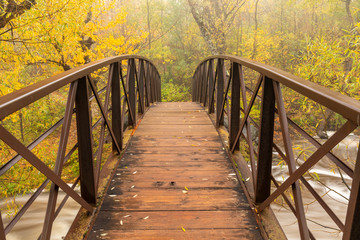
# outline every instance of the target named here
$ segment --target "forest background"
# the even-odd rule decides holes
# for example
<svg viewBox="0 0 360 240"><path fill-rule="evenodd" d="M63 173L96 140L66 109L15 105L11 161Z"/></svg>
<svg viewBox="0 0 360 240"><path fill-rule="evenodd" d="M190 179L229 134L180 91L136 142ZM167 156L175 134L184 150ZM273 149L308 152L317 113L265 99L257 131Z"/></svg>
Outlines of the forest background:
<svg viewBox="0 0 360 240"><path fill-rule="evenodd" d="M190 101L191 81L194 69L202 59L213 54L230 54L251 59L280 68L299 76L360 100L360 1L342 0L150 0L29 0L22 1L7 0L0 0L0 97L58 73L89 62L109 56L125 54L139 54L147 57L154 62L160 73L162 81L162 101ZM63 99L49 97L31 107L42 117L34 119L33 111L24 109L1 121L27 145L54 123L54 116L64 109L55 108ZM42 179L34 177L22 179L29 184L20 187L16 178L24 175L26 163L13 173L2 177L7 181L1 181L1 197L25 192L37 186ZM296 109L301 108L306 114L322 116L314 128L318 135L323 134L331 117L333 122L339 121L330 110L309 106L303 98L297 97L287 103ZM45 147L37 149L36 153L49 165L54 157L46 149L55 144L50 139ZM2 154L13 154L0 143ZM74 172L79 170L70 168L64 175Z"/></svg>
<svg viewBox="0 0 360 240"><path fill-rule="evenodd" d="M82 64L109 56L123 54L140 54L152 59L160 71L163 83L163 101L189 101L191 80L193 72L200 60L212 54L231 54L251 59L277 67L289 72L359 99L359 85L360 2L348 0L221 0L217 1L205 0L129 0L62 0L58 1L30 0L22 1L0 0L0 41L1 83L0 94L3 95L60 72Z"/></svg>

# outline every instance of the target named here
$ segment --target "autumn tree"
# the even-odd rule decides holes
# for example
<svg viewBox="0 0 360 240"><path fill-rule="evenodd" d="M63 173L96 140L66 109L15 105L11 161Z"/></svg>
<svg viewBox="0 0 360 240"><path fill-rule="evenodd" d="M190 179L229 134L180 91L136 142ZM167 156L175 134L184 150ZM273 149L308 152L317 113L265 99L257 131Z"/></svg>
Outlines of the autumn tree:
<svg viewBox="0 0 360 240"><path fill-rule="evenodd" d="M220 1L202 0L203 1L188 0L192 15L198 26L200 31L210 50L212 54L224 54L226 51L226 35L233 23L234 18L236 17L239 10L244 4L247 1L243 0L224 0Z"/></svg>

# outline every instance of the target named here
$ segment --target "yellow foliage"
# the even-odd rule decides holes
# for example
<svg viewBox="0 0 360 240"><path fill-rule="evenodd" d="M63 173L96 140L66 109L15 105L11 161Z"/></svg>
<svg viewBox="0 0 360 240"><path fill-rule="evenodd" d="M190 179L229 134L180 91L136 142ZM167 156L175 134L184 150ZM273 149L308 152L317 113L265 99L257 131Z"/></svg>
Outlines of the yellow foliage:
<svg viewBox="0 0 360 240"><path fill-rule="evenodd" d="M44 71L50 71L52 75L58 72L81 65L87 62L97 60L109 56L115 55L136 53L141 42L147 37L147 33L136 31L134 27L127 24L126 31L121 32L122 26L126 24L127 13L124 8L115 8L115 0L110 1L88 0L62 0L58 1L52 0L39 0L36 5L19 17L13 20L10 26L5 27L4 31L12 30L2 34L0 39L1 85L1 96L34 82L26 79L34 79L34 75L25 73L28 66L33 66L42 68L41 76Z"/></svg>

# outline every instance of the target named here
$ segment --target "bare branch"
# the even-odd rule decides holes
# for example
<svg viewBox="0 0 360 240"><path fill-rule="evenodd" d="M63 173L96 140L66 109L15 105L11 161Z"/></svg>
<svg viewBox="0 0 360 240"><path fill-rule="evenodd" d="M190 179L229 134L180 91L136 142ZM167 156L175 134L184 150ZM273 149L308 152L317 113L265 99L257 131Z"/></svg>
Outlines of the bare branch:
<svg viewBox="0 0 360 240"><path fill-rule="evenodd" d="M21 3L17 4L14 0L7 0L7 4L6 7L4 6L3 10L0 14L0 29L5 27L10 21L17 17L21 15L27 10L28 10L33 6L36 4L36 0L26 0ZM5 5L4 3L3 1L3 5Z"/></svg>

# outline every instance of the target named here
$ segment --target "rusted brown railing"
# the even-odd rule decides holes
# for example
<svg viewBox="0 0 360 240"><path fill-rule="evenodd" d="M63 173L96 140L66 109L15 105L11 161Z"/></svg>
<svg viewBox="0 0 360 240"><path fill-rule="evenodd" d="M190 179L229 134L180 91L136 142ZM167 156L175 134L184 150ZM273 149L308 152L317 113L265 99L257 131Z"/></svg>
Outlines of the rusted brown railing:
<svg viewBox="0 0 360 240"><path fill-rule="evenodd" d="M143 57L135 55L124 55L104 59L81 66L62 73L7 95L0 98L0 119L2 120L11 114L48 95L61 88L69 86L69 88L64 117L40 136L27 147L4 127L0 124L0 139L18 154L0 167L0 177L10 169L23 157L34 167L47 177L46 181L37 189L18 213L14 216L9 224L5 227L0 221L0 239L4 239L30 206L45 188L51 183L48 204L42 232L40 236L41 239L50 239L53 223L69 196L89 212L92 213L96 204L98 187L104 164L102 162L103 147L106 140L112 141L112 147L116 154L123 150L123 140L124 124L127 118L127 126L135 126L137 122L137 114L144 114L146 110L152 103L161 101L160 75L151 61ZM30 150L61 126L62 127L56 160L55 168L51 169ZM78 156L80 175L71 187L61 179L63 166L77 150ZM108 76L106 86L98 91L91 73L108 66ZM77 143L69 149L68 142L72 116L75 112L76 118ZM94 125L91 117L91 103L94 99L100 112L100 118ZM94 140L92 130L101 125L100 136L97 145L97 152L93 152ZM66 197L56 209L59 188L66 193ZM80 183L81 196L73 189ZM104 102L101 101L101 94L105 94ZM106 128L109 136L104 136Z"/></svg>
<svg viewBox="0 0 360 240"><path fill-rule="evenodd" d="M192 90L192 100L203 104L208 109L209 115L215 112L216 126L224 125L224 116L228 118L225 124L228 129L229 141L229 149L235 159L234 167L238 168L238 178L246 188L249 195L254 204L255 212L261 217L262 211L268 208L280 195L297 218L299 233L302 239L316 239L309 228L301 193L305 190L311 193L314 198L343 233L343 239L360 239L360 196L359 192L360 182L360 153L357 149L357 158L354 167L339 159L331 150L360 125L360 102L354 99L300 78L278 69L253 61L233 56L223 55L208 57L198 65L193 77ZM292 120L285 108L282 88L290 89L341 115L345 119L345 123L323 144L310 135ZM340 220L332 209L312 187L305 175L321 159L326 156L345 174L352 178L351 192L345 221ZM297 164L293 151L292 140L290 136L294 131L318 149L301 164ZM281 183L277 182L272 175L273 161L273 152L277 152L280 157L286 162L289 176ZM240 140L245 141L248 147L248 164L244 160L244 156L238 152ZM274 140L274 124L279 124L282 141L282 147ZM258 123L250 116L254 111L254 102L259 102L260 112ZM244 71L256 72L258 76L257 80L250 83L245 77ZM258 143L254 143L252 134L251 126L258 128ZM293 200L286 193L289 188L292 192Z"/></svg>

